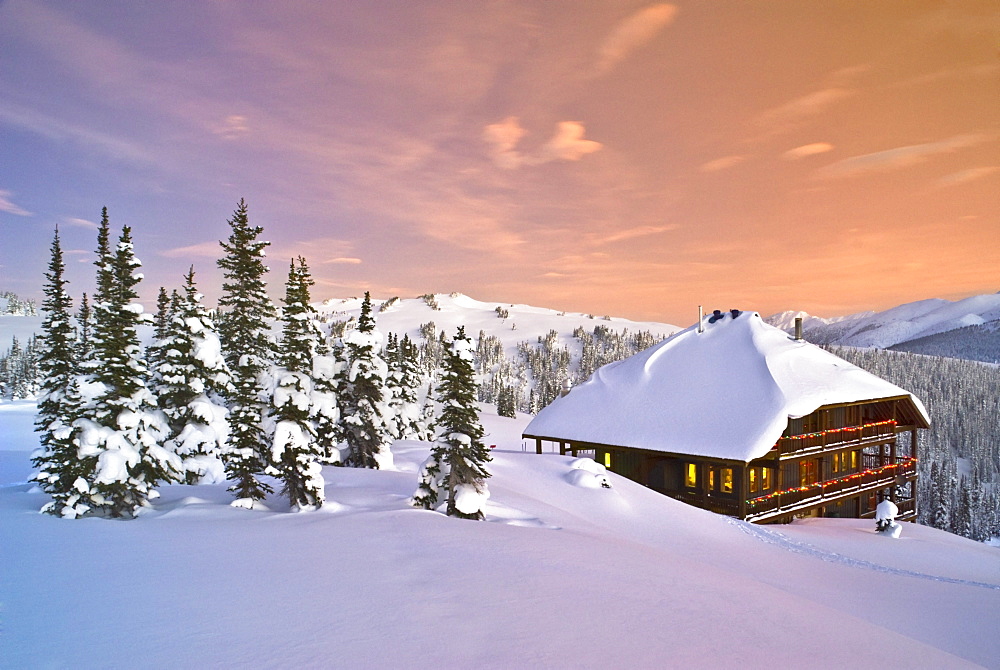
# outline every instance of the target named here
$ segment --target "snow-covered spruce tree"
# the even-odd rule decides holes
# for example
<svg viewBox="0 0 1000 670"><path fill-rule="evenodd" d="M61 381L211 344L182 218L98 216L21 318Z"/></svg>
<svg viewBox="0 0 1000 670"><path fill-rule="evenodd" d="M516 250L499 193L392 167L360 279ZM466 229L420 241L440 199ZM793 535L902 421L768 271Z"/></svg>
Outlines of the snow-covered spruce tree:
<svg viewBox="0 0 1000 670"><path fill-rule="evenodd" d="M299 256L298 265L292 260L286 285L285 306L282 310L283 332L279 350L280 364L272 370L272 405L269 418L271 423L271 466L283 485L282 494L287 495L293 509L308 510L321 507L324 501L324 481L320 461L323 455L321 447L317 442L313 410L315 389L312 374L314 353L320 338L315 319L315 311L310 304L309 288L313 283L304 259Z"/></svg>
<svg viewBox="0 0 1000 670"><path fill-rule="evenodd" d="M83 361L89 358L92 349L91 342L91 338L93 322L93 317L87 293L83 293L79 310L76 316L78 327L77 333L75 354L78 361Z"/></svg>
<svg viewBox="0 0 1000 670"><path fill-rule="evenodd" d="M81 493L74 486L77 480L86 474L76 453L77 449L72 438L72 423L78 417L80 398L75 384L76 366L76 346L71 319L72 300L66 290L65 266L57 227L51 247L51 256L44 289L41 353L39 359L41 386L35 430L39 433L40 448L32 455L32 463L36 470L32 478L52 499L41 510L56 515L75 516L87 510L76 506Z"/></svg>
<svg viewBox="0 0 1000 670"><path fill-rule="evenodd" d="M161 407L168 420L169 432L167 446L182 459L185 482L189 484L222 482L225 478L222 456L229 434L228 411L223 400L230 386L230 374L221 350L221 343L214 324L201 300L202 296L197 289L192 266L184 278L183 295L176 294L155 348L158 353L158 362L153 374L153 385Z"/></svg>
<svg viewBox="0 0 1000 670"><path fill-rule="evenodd" d="M351 467L372 468L392 467L392 460L390 446L392 441L386 382L388 371L386 363L379 354L382 336L376 328L371 312L370 294L366 291L356 328L345 334L343 355L347 358L346 378L340 391L341 405L341 427L348 451L344 464Z"/></svg>
<svg viewBox="0 0 1000 670"><path fill-rule="evenodd" d="M392 398L395 435L397 439L418 440L426 440L433 439L433 424L423 415L423 405L420 399L420 391L424 380L420 370L418 349L405 333L403 338L397 341L396 355L390 369L390 387L393 393Z"/></svg>
<svg viewBox="0 0 1000 670"><path fill-rule="evenodd" d="M267 464L263 419L266 412L261 376L271 365L274 357L274 346L269 337L269 320L275 317L276 309L267 294L264 277L268 269L264 264L265 250L270 243L258 240L262 228L249 225L247 204L241 199L229 223L232 231L227 242L220 242L225 255L216 262L224 273L223 294L219 301L220 313L218 324L226 360L232 374L233 384L228 400L230 411L230 436L224 456L227 476L233 483L229 490L236 496L232 506L252 508L255 502L263 499L272 489L259 478Z"/></svg>
<svg viewBox="0 0 1000 670"><path fill-rule="evenodd" d="M168 432L166 420L146 382L148 376L138 337L138 325L150 321L137 300L136 286L142 278L137 271L141 264L134 254L130 227L124 227L114 254L107 248L106 209L99 233L98 292L95 296L93 350L86 369L87 375L79 384L84 400L80 415L73 423L78 457L92 460L93 468L75 483L83 504L88 505L92 513L116 517L130 517L157 494L154 488L159 482L175 480L180 471L180 461L175 454L161 446Z"/></svg>
<svg viewBox="0 0 1000 670"><path fill-rule="evenodd" d="M425 462L418 491L414 498L414 503L425 507L424 498L432 498L431 491L437 490L447 493L446 510L448 515L471 519L483 519L483 505L490 496L485 480L490 477L485 465L491 460L488 450L482 442L484 432L480 421L476 402L477 392L473 364L475 347L461 326L447 349L444 369L437 390L441 412L438 418L438 437L429 459ZM440 469L437 482L430 481L435 467Z"/></svg>

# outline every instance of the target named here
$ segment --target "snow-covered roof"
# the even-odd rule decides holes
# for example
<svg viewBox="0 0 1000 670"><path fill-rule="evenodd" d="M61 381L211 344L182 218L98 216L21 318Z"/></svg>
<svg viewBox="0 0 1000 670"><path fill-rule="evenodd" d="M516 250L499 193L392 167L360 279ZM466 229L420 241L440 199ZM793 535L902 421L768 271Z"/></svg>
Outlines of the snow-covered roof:
<svg viewBox="0 0 1000 670"><path fill-rule="evenodd" d="M822 406L904 396L913 402L908 409L917 425L929 425L929 418L920 400L903 389L865 371L808 342L795 340L786 333L764 322L756 312L742 312L736 317L725 311L724 316L706 325L700 334L695 325L630 358L604 366L587 381L540 411L524 431L526 436L613 445L745 461L765 456L781 435L789 419L808 415Z"/></svg>

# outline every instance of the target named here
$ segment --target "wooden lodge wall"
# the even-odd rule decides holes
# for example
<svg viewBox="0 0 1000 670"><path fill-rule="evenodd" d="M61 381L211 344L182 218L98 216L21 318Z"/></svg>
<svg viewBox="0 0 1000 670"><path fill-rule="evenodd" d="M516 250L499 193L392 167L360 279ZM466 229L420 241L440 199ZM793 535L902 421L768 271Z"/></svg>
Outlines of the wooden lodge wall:
<svg viewBox="0 0 1000 670"><path fill-rule="evenodd" d="M534 436L537 452L542 454L542 440L556 441L561 453L589 452L610 470L677 499L712 511L758 522L786 522L797 516L872 517L877 503L887 497L899 506L901 520L916 517L916 452L918 426L912 416L899 412L899 398L866 403L848 403L821 408L808 416L789 420L786 430L768 454L750 463L602 444L555 440ZM896 435L904 430L911 433L905 449L901 449Z"/></svg>

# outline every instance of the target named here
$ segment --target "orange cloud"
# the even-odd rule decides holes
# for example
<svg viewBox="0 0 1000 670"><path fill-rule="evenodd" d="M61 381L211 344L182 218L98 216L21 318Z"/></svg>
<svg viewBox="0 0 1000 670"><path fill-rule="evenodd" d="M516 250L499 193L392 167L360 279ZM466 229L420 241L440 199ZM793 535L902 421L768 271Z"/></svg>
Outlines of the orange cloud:
<svg viewBox="0 0 1000 670"><path fill-rule="evenodd" d="M500 167L507 169L517 168L522 163L522 158L516 147L526 132L520 125L519 120L516 116L509 116L499 123L491 124L486 126L483 133L483 138L491 146L493 161Z"/></svg>
<svg viewBox="0 0 1000 670"><path fill-rule="evenodd" d="M817 177L823 179L849 177L869 173L890 171L922 163L932 156L944 153L949 153L983 143L989 138L979 135L959 135L941 141L907 146L856 156L839 161L825 167L816 172Z"/></svg>
<svg viewBox="0 0 1000 670"><path fill-rule="evenodd" d="M972 168L953 173L940 178L936 183L937 186L942 187L953 186L973 181L990 175L1000 171L1000 167L996 166L986 166L984 167Z"/></svg>
<svg viewBox="0 0 1000 670"><path fill-rule="evenodd" d="M797 160L803 158L828 152L834 149L833 145L825 142L820 142L800 146L789 150L782 154L782 158L789 160Z"/></svg>
<svg viewBox="0 0 1000 670"><path fill-rule="evenodd" d="M636 49L647 43L657 36L661 30L672 22L677 12L677 7L671 4L659 3L639 10L617 24L602 42L598 50L598 61L596 70L598 75L607 73Z"/></svg>
<svg viewBox="0 0 1000 670"><path fill-rule="evenodd" d="M601 143L592 140L584 139L585 128L581 123L573 121L563 121L558 123L556 134L542 148L541 154L537 162L543 163L553 160L564 160L575 161L590 153L596 152L602 147Z"/></svg>
<svg viewBox="0 0 1000 670"><path fill-rule="evenodd" d="M483 133L483 138L490 146L490 152L495 164L504 169L514 169L524 165L538 165L557 160L572 161L580 160L584 155L600 150L603 145L599 142L584 138L585 129L582 123L574 121L562 121L557 124L556 131L552 138L542 146L535 155L525 155L517 150L518 144L527 131L522 128L517 117L511 116L498 123L486 126Z"/></svg>
<svg viewBox="0 0 1000 670"><path fill-rule="evenodd" d="M711 173L730 168L744 161L746 157L739 155L730 155L709 161L698 167L701 172Z"/></svg>

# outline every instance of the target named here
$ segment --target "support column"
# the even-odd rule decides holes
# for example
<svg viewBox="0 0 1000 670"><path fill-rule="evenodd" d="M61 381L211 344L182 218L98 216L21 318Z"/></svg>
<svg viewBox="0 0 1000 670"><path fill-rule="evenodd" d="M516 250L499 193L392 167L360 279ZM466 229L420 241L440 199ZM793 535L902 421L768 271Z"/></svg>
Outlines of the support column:
<svg viewBox="0 0 1000 670"><path fill-rule="evenodd" d="M542 441L540 438L536 438L536 453L539 455L543 454L542 453Z"/></svg>

